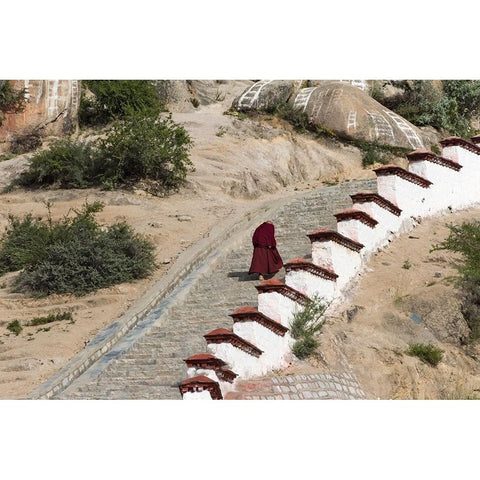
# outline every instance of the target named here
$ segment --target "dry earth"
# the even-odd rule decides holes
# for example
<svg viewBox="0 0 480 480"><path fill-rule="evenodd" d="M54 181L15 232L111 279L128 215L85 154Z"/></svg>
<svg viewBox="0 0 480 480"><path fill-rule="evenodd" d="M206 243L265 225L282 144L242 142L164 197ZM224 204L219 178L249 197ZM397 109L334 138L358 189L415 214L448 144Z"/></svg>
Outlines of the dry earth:
<svg viewBox="0 0 480 480"><path fill-rule="evenodd" d="M459 223L480 219L480 209L471 209L426 220L409 233L395 239L386 247L373 256L357 284L349 294L349 298L337 316L329 318L320 335L320 347L310 366L322 369L332 369L350 366L357 375L369 398L392 399L455 399L480 398L480 350L477 345L467 344L468 329L460 312L461 293L449 280L457 273L453 266L456 255L446 251L430 251L432 245L439 243L449 235L448 223ZM406 353L409 343L429 343L444 350L444 358L435 368Z"/></svg>

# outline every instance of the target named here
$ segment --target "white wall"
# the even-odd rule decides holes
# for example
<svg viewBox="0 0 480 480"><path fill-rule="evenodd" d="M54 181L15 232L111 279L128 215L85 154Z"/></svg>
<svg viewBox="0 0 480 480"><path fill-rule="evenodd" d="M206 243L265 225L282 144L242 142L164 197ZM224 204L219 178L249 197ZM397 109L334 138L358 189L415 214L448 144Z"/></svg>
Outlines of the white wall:
<svg viewBox="0 0 480 480"><path fill-rule="evenodd" d="M309 297L315 294L317 294L322 297L328 302L334 298L336 291L336 281L329 280L314 274L305 270L297 270L291 270L285 274L285 283L289 286Z"/></svg>

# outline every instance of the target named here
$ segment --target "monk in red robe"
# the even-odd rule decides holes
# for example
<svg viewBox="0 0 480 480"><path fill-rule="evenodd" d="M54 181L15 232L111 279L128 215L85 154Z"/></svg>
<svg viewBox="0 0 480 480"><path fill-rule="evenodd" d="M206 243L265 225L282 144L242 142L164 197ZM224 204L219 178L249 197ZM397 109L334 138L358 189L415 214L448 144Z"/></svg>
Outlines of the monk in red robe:
<svg viewBox="0 0 480 480"><path fill-rule="evenodd" d="M281 257L276 247L275 233L274 224L270 221L266 221L257 227L252 238L252 242L254 247L253 255L251 264L249 274L258 273L260 280L264 280L264 274L274 274L282 268L283 262Z"/></svg>

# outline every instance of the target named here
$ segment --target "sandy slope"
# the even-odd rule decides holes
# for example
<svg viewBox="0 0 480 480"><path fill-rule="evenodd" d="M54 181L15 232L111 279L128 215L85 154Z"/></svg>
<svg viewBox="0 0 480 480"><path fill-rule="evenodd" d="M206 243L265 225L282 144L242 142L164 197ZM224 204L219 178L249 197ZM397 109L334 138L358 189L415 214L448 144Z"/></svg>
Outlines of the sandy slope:
<svg viewBox="0 0 480 480"><path fill-rule="evenodd" d="M385 248L374 256L338 316L329 319L320 336L321 342L318 357L311 362L315 365L325 367L325 361L329 368L349 364L357 375L369 398L394 399L460 399L480 396L480 365L478 361L480 351L479 346L464 344L469 332L460 313L461 292L452 285L448 278L457 273L453 266L454 254L444 251L430 252L431 247L448 236L447 223L459 223L480 219L480 210L470 209L464 211L425 220L411 232L395 239ZM430 343L444 350L444 359L435 367L423 363L417 358L405 354L409 343Z"/></svg>

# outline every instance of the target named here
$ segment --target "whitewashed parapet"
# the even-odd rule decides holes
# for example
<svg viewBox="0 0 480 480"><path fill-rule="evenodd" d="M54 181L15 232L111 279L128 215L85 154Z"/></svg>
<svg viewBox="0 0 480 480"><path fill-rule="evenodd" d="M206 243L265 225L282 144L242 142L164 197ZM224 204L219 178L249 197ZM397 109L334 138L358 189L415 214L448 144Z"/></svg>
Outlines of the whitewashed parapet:
<svg viewBox="0 0 480 480"><path fill-rule="evenodd" d="M294 313L302 309L308 301L308 297L300 292L276 279L273 278L265 281L255 287L258 292L258 310L269 318L278 322L284 326L290 328Z"/></svg>
<svg viewBox="0 0 480 480"><path fill-rule="evenodd" d="M205 353L201 353L191 356L184 360L187 366L187 373L188 377L206 376L218 383L223 395L234 389L234 382L238 375L226 367L228 366L223 360L218 358L211 354Z"/></svg>
<svg viewBox="0 0 480 480"><path fill-rule="evenodd" d="M377 189L379 194L401 209L403 217L407 216L420 217L428 213L429 207L429 188L432 182L422 177L400 167L395 165L386 165L373 170L377 176Z"/></svg>
<svg viewBox="0 0 480 480"><path fill-rule="evenodd" d="M407 155L409 162L409 171L427 179L432 182L429 188L429 196L428 209L423 215L433 215L443 210L455 208L461 204L460 200L462 196L461 173L462 166L457 162L429 151L423 150L416 150Z"/></svg>
<svg viewBox="0 0 480 480"><path fill-rule="evenodd" d="M377 235L375 229L378 221L362 210L352 209L347 209L334 215L337 221L337 229L338 233L365 246L362 250L362 256L368 256L369 253L375 249L376 239Z"/></svg>
<svg viewBox="0 0 480 480"><path fill-rule="evenodd" d="M302 258L296 258L283 265L286 273L285 278L286 285L293 288L306 296L311 297L316 294L323 298L328 303L333 299L336 293L336 281L338 276L335 272L324 267L319 266Z"/></svg>
<svg viewBox="0 0 480 480"><path fill-rule="evenodd" d="M352 200L354 209L363 211L378 221L374 230L372 231L373 237L370 243L372 249L375 250L385 245L397 232L400 228L401 222L401 209L385 198L378 194L373 192L359 192L350 196Z"/></svg>
<svg viewBox="0 0 480 480"><path fill-rule="evenodd" d="M288 333L288 328L281 324L271 319L253 307L245 306L236 310L230 315L233 320L233 332L237 335L255 345L264 352L257 360L262 364L261 369L270 370L274 368L284 368L288 366L291 360L291 348L293 341L291 337Z"/></svg>
<svg viewBox="0 0 480 480"><path fill-rule="evenodd" d="M459 173L458 184L459 188L456 189L455 208L462 208L477 202L480 200L480 192L478 187L480 175L480 147L474 143L458 137L448 137L440 142L443 148L442 153L443 156L461 165L462 169Z"/></svg>
<svg viewBox="0 0 480 480"><path fill-rule="evenodd" d="M308 234L312 247L312 262L316 265L323 267L334 272L338 275L337 280L337 292L340 292L350 281L360 269L362 264L361 252L363 245L331 229L319 229Z"/></svg>
<svg viewBox="0 0 480 480"><path fill-rule="evenodd" d="M259 361L259 358L264 352L251 343L229 330L222 328L218 328L203 336L207 343L207 350L216 357L221 359L228 364L235 373L242 377L246 378L257 375L261 375L268 372L262 361Z"/></svg>
<svg viewBox="0 0 480 480"><path fill-rule="evenodd" d="M220 388L217 382L206 376L201 375L184 380L179 387L181 393L184 400L222 400L223 398Z"/></svg>

